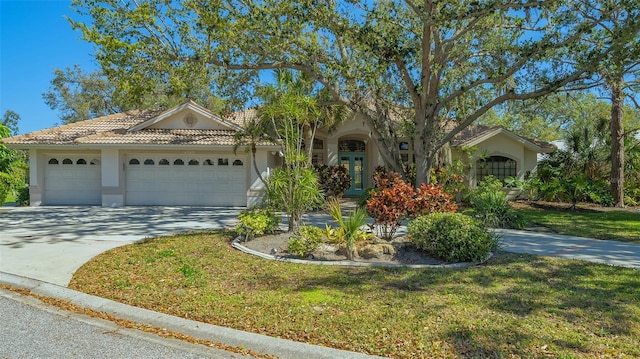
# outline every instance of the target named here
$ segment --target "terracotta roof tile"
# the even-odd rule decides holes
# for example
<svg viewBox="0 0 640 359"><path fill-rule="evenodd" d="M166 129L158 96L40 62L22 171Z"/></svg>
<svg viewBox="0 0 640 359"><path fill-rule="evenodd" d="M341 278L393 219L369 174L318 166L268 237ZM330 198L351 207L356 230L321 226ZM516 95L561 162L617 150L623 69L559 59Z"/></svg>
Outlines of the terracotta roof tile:
<svg viewBox="0 0 640 359"><path fill-rule="evenodd" d="M241 127L245 127L245 125L254 120L258 117L258 110L255 108L250 108L235 112L229 115L224 119L235 124Z"/></svg>
<svg viewBox="0 0 640 359"><path fill-rule="evenodd" d="M102 133L92 136L82 138L78 140L79 143L88 144L147 144L151 145L156 144L195 145L235 145L234 137L235 131L231 130L205 130L183 129L144 129L132 132L126 131L111 131Z"/></svg>
<svg viewBox="0 0 640 359"><path fill-rule="evenodd" d="M62 145L85 144L134 144L151 145L164 144L187 145L214 145L233 146L236 142L234 138L236 130L207 130L185 129L160 129L146 128L136 131L129 131L130 129L163 113L163 111L132 111L116 114L43 130L1 140L5 143L19 145ZM245 123L235 116L234 124ZM271 145L270 143L264 142L257 145Z"/></svg>
<svg viewBox="0 0 640 359"><path fill-rule="evenodd" d="M71 144L78 143L82 138L109 131L124 131L159 114L159 111L138 111L136 110L97 118L43 130L5 139L2 141L7 144Z"/></svg>

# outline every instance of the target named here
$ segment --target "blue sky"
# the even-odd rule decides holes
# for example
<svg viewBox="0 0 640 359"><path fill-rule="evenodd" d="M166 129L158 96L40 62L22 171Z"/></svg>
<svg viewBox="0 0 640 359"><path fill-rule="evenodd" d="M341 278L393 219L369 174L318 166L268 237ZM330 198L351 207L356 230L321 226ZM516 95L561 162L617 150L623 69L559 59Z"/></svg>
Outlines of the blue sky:
<svg viewBox="0 0 640 359"><path fill-rule="evenodd" d="M53 76L54 69L69 67L79 63L85 71L91 71L97 68L92 56L93 52L92 45L80 39L81 35L78 31L73 31L65 16L76 17L70 8L71 0L42 0L38 1L26 0L0 0L0 116L8 109L15 111L22 117L19 126L20 133L26 133L50 127L60 123L57 112L50 109L43 101L42 94L47 91Z"/></svg>

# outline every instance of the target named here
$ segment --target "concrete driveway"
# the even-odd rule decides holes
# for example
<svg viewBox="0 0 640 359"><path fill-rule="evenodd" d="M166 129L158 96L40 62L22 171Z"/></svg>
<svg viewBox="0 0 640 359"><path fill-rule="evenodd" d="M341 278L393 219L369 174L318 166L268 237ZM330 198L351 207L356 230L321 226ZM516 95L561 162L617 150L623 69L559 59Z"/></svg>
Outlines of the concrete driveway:
<svg viewBox="0 0 640 359"><path fill-rule="evenodd" d="M234 226L238 215L242 208L168 207L132 207L114 208L92 207L32 207L10 208L0 208L0 271L20 275L63 286L67 286L74 272L83 264L95 256L109 249L128 244L144 238L196 230L217 229Z"/></svg>

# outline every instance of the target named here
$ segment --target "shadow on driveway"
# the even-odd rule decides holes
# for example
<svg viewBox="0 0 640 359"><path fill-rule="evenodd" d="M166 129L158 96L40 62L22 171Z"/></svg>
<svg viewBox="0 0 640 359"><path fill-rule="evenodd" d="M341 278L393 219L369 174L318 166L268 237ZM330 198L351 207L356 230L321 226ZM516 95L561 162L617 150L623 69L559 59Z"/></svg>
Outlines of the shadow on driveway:
<svg viewBox="0 0 640 359"><path fill-rule="evenodd" d="M113 208L91 207L25 207L5 210L0 214L0 271L37 279L63 286L67 286L74 272L83 264L104 251L149 237L153 237L191 231L229 228L233 227L242 208L186 207L133 207Z"/></svg>

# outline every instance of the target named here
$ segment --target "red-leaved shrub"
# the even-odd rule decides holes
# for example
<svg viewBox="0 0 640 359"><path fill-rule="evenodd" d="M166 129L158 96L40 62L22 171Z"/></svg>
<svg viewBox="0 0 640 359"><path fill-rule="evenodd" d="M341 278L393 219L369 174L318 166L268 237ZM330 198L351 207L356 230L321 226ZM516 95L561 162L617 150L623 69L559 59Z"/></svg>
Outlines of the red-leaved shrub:
<svg viewBox="0 0 640 359"><path fill-rule="evenodd" d="M403 219L438 212L455 212L457 208L456 203L450 200L452 196L445 192L438 185L427 185L421 184L420 188L416 189L400 177L399 173L379 171L374 176L375 187L371 194L371 198L367 202L367 211L374 219L374 223L378 236L387 240L391 240L400 226Z"/></svg>

